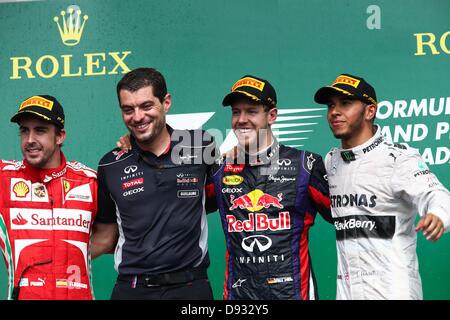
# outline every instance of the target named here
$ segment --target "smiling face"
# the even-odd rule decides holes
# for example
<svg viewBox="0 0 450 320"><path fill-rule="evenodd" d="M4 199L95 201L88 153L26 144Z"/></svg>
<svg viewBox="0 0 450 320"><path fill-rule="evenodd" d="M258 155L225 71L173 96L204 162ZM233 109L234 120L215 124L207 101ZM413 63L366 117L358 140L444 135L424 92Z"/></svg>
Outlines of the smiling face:
<svg viewBox="0 0 450 320"><path fill-rule="evenodd" d="M232 127L240 145L248 151L251 150L254 152L264 149L272 143L272 134L270 126L275 122L277 114L276 108L266 111L262 104L258 104L248 99L242 98L244 99L237 99L232 105Z"/></svg>
<svg viewBox="0 0 450 320"><path fill-rule="evenodd" d="M144 148L152 145L161 135L166 125L165 114L169 111L171 104L171 95L167 93L162 102L158 98L153 95L153 86L146 86L133 92L126 90L121 90L119 94L121 111L123 120L130 133L135 137L137 143Z"/></svg>
<svg viewBox="0 0 450 320"><path fill-rule="evenodd" d="M66 134L64 129L58 130L54 124L36 117L30 116L24 116L20 121L20 131L21 147L22 153L26 161L32 166L36 168L43 169L56 168L61 164L60 149L61 144L65 141Z"/></svg>

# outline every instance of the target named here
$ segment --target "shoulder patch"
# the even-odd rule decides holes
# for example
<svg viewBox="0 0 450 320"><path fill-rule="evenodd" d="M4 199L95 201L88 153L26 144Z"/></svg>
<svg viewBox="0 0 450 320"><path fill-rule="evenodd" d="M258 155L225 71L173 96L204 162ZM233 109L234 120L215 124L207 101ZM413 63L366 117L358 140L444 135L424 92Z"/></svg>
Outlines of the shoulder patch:
<svg viewBox="0 0 450 320"><path fill-rule="evenodd" d="M125 154L129 153L129 150L123 150L119 149L117 150L113 150L112 153L115 157L115 160L120 160Z"/></svg>
<svg viewBox="0 0 450 320"><path fill-rule="evenodd" d="M394 143L393 146L398 148L406 150L407 148L408 147L400 143Z"/></svg>
<svg viewBox="0 0 450 320"><path fill-rule="evenodd" d="M327 153L327 155L332 156L334 152L337 152L338 148L334 147Z"/></svg>
<svg viewBox="0 0 450 320"><path fill-rule="evenodd" d="M408 156L420 156L419 150L416 148L414 148L405 143L399 144L401 143L396 143L391 146L387 148L396 154L395 155L396 157L401 155Z"/></svg>
<svg viewBox="0 0 450 320"><path fill-rule="evenodd" d="M71 168L75 173L79 173L79 174L93 178L97 178L97 176L96 171L92 169L77 161L69 161L71 162L67 162L67 167Z"/></svg>
<svg viewBox="0 0 450 320"><path fill-rule="evenodd" d="M3 171L17 171L24 167L22 159L21 161L11 160L12 161L4 160L0 160L0 170Z"/></svg>
<svg viewBox="0 0 450 320"><path fill-rule="evenodd" d="M115 148L104 155L101 159L99 163L99 166L109 165L115 163L115 162L119 162L129 157L133 154L133 150L122 150L119 148Z"/></svg>
<svg viewBox="0 0 450 320"><path fill-rule="evenodd" d="M309 172L311 172L311 171L316 163L317 160L322 158L319 155L308 151L304 151L303 162L303 168Z"/></svg>

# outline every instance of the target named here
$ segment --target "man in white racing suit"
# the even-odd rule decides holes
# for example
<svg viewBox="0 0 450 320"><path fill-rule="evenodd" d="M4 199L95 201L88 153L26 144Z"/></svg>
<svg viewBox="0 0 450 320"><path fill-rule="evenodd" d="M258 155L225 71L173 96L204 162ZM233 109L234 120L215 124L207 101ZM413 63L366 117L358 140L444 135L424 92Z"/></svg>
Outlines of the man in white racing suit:
<svg viewBox="0 0 450 320"><path fill-rule="evenodd" d="M422 231L427 240L436 241L450 229L450 193L429 170L417 150L404 145L394 144L383 137L379 126L373 124L377 109L375 89L362 78L343 73L331 85L319 89L315 95L315 102L328 105L327 119L335 138L341 139L342 148L333 148L326 156L325 163L329 183L332 213L336 230L338 261L337 299L422 299L422 288L416 251L417 232ZM422 219L414 226L417 211Z"/></svg>

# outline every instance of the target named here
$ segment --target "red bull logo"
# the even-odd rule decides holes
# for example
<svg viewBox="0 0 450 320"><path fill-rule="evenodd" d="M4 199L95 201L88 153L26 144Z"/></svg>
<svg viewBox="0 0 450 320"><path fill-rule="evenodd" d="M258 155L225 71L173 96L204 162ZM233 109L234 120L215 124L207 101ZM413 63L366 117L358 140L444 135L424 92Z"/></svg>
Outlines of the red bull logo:
<svg viewBox="0 0 450 320"><path fill-rule="evenodd" d="M230 199L232 206L228 209L231 211L237 209L246 209L251 212L261 211L264 207L266 209L272 206L281 209L284 207L281 202L282 200L282 193L279 193L276 197L266 193L258 189L256 189L246 194L236 198L231 194Z"/></svg>
<svg viewBox="0 0 450 320"><path fill-rule="evenodd" d="M268 207L273 206L282 209L283 207L283 205L281 203L282 197L282 193L279 193L276 198L273 196L268 194L264 194L258 199L257 203L257 207L261 206L265 208L270 208Z"/></svg>
<svg viewBox="0 0 450 320"><path fill-rule="evenodd" d="M232 204L233 205L229 208L230 212L232 210L234 210L239 207L240 209L253 208L253 204L251 199L247 194L244 195L236 198L232 195L230 197Z"/></svg>
<svg viewBox="0 0 450 320"><path fill-rule="evenodd" d="M272 230L270 231L286 230L290 229L290 216L288 211L278 213L280 214L275 218L269 218L268 214L260 213L255 213L257 214L250 213L248 220L239 220L233 215L226 215L228 226L228 232L246 232L263 231Z"/></svg>

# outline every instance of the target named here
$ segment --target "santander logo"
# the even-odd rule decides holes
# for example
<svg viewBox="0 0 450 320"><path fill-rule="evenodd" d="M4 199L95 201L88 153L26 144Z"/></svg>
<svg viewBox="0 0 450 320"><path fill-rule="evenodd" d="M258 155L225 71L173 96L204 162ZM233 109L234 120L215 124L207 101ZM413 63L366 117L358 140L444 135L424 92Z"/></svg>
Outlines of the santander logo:
<svg viewBox="0 0 450 320"><path fill-rule="evenodd" d="M14 208L10 208L11 226L11 230L59 230L76 231L89 234L92 217L92 213L89 211L78 209L54 208L53 210L49 209Z"/></svg>
<svg viewBox="0 0 450 320"><path fill-rule="evenodd" d="M24 225L28 223L28 222L29 221L22 217L22 216L19 212L17 216L15 217L17 218L12 219L12 223L16 225Z"/></svg>

